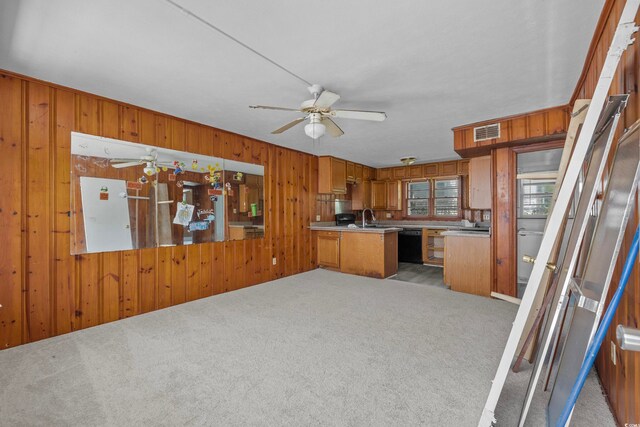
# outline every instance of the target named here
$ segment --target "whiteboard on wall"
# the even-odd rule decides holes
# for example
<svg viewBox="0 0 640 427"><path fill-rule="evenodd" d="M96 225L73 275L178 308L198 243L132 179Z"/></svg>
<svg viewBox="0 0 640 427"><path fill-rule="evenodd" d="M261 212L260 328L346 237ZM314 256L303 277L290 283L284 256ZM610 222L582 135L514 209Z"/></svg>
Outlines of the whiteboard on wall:
<svg viewBox="0 0 640 427"><path fill-rule="evenodd" d="M126 182L122 180L91 177L80 177L80 185L87 252L102 252L133 249L130 222L129 208L127 199L120 196L120 194L126 194Z"/></svg>

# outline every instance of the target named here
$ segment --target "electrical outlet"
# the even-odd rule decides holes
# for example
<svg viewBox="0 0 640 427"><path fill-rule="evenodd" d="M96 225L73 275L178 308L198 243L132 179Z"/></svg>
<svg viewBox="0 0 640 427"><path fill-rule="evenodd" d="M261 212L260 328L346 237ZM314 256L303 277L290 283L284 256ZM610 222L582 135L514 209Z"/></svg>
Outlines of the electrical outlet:
<svg viewBox="0 0 640 427"><path fill-rule="evenodd" d="M275 265L277 264L277 259L278 258L274 257L272 259L272 264Z"/></svg>
<svg viewBox="0 0 640 427"><path fill-rule="evenodd" d="M233 208L233 213L236 214L237 213L237 209L235 208Z"/></svg>
<svg viewBox="0 0 640 427"><path fill-rule="evenodd" d="M316 215L316 222L320 222L321 220L321 215Z"/></svg>
<svg viewBox="0 0 640 427"><path fill-rule="evenodd" d="M611 351L610 349L611 354L610 355L613 365L616 365L617 361L616 362L617 357L616 352L616 345L613 340L612 342L611 340Z"/></svg>
<svg viewBox="0 0 640 427"><path fill-rule="evenodd" d="M392 217L392 214L388 212L386 214L386 218L388 219Z"/></svg>

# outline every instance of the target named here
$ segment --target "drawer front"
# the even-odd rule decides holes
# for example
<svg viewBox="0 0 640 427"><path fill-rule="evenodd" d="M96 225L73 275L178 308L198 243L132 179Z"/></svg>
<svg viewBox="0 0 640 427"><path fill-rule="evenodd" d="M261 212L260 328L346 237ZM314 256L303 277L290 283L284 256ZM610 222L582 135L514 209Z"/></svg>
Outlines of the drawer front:
<svg viewBox="0 0 640 427"><path fill-rule="evenodd" d="M340 236L340 232L338 231L317 231L319 237L329 238L333 237L334 238L339 238Z"/></svg>

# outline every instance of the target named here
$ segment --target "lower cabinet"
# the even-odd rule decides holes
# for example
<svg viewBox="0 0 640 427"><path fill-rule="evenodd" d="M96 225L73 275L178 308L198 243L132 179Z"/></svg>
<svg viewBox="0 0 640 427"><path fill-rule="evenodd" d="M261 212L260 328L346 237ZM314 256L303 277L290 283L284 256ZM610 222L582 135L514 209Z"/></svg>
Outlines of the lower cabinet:
<svg viewBox="0 0 640 427"><path fill-rule="evenodd" d="M397 274L398 264L398 232L384 233L360 232L356 231L348 232L317 231L317 260L319 267L337 270L345 273L377 278L385 278Z"/></svg>
<svg viewBox="0 0 640 427"><path fill-rule="evenodd" d="M491 257L490 236L445 235L444 254L444 282L454 291L486 296L491 296Z"/></svg>
<svg viewBox="0 0 640 427"><path fill-rule="evenodd" d="M317 231L317 255L318 253L317 261L319 266L335 269L340 269L340 232L324 231Z"/></svg>

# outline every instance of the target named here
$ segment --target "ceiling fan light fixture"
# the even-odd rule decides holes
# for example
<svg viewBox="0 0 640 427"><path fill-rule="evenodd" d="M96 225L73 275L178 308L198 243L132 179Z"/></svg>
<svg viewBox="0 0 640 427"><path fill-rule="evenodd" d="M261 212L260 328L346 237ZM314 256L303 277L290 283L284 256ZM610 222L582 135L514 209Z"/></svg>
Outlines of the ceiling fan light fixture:
<svg viewBox="0 0 640 427"><path fill-rule="evenodd" d="M405 165L408 166L416 162L416 157L411 156L409 157L404 157L399 160Z"/></svg>
<svg viewBox="0 0 640 427"><path fill-rule="evenodd" d="M143 171L147 176L150 176L155 175L156 171L156 167L154 167L152 163L148 162L147 163L147 164Z"/></svg>
<svg viewBox="0 0 640 427"><path fill-rule="evenodd" d="M306 135L313 139L317 139L323 136L326 130L326 126L321 122L321 118L320 114L316 113L312 113L310 116L310 122L304 127Z"/></svg>

